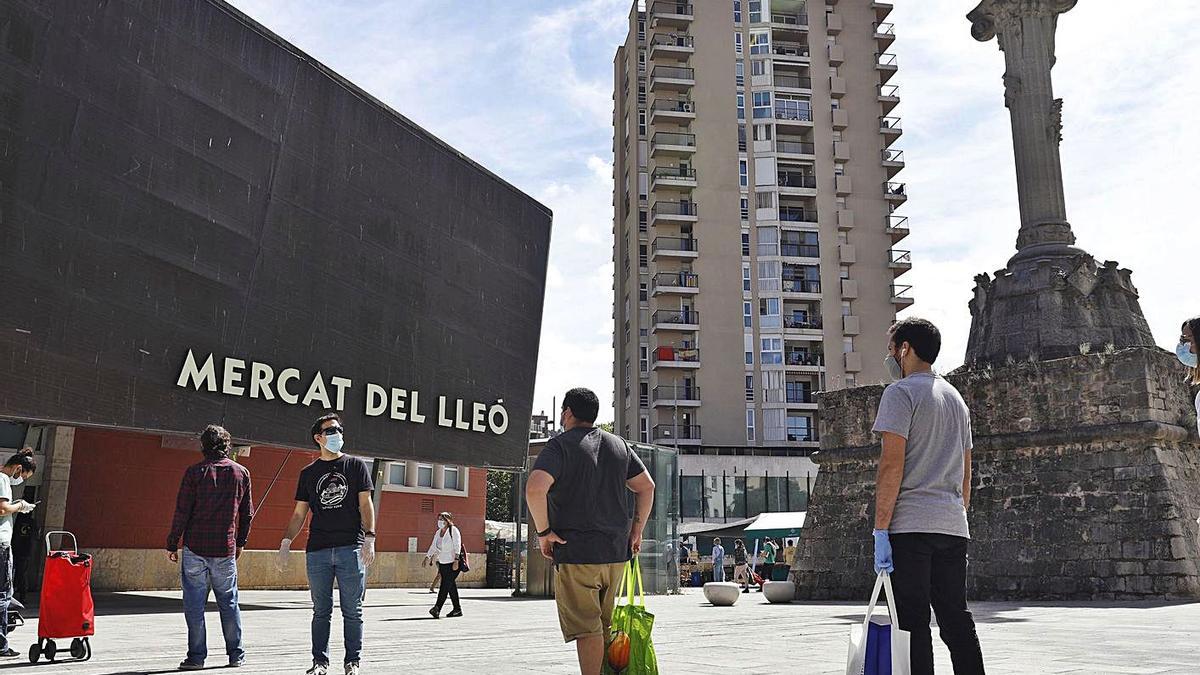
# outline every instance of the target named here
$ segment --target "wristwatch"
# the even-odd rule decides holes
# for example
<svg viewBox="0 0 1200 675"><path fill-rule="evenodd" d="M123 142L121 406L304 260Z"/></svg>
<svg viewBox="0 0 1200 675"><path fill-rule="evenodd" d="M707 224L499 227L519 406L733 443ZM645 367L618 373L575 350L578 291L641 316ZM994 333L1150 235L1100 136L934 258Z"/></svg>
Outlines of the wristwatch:
<svg viewBox="0 0 1200 675"><path fill-rule="evenodd" d="M552 528L547 528L544 530L536 533L538 537L543 537L550 533L552 530Z"/></svg>

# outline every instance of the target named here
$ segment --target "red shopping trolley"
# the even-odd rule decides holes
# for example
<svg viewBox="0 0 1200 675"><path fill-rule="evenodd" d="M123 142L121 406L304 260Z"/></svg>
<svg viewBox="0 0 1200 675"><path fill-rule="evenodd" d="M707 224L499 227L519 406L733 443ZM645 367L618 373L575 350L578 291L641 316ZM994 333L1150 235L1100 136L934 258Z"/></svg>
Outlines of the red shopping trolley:
<svg viewBox="0 0 1200 675"><path fill-rule="evenodd" d="M47 555L40 597L38 629L38 642L30 647L29 662L36 663L43 654L48 661L54 661L58 650L55 640L71 638L69 653L73 659L85 661L91 658L92 652L88 637L94 634L94 606L90 588L93 556L79 553L75 535L64 531L52 531L45 535ZM72 546L71 550L54 550L50 544L51 537L56 535L71 538Z"/></svg>

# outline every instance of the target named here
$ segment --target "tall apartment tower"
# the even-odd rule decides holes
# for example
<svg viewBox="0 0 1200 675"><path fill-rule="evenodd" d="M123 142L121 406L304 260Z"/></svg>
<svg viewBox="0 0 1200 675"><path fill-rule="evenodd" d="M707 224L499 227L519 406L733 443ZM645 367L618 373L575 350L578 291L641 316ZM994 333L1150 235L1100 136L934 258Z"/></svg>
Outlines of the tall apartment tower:
<svg viewBox="0 0 1200 675"><path fill-rule="evenodd" d="M720 497L704 479L703 516L729 512L728 476L795 477L815 468L804 458L818 446L815 392L884 379L884 333L899 311L913 302L897 278L911 267L910 255L897 246L908 233L906 217L895 213L907 198L897 178L905 159L895 145L903 130L893 111L899 102L896 58L887 51L894 38L890 4L865 0L646 0L633 6L626 43L617 50L614 67L614 321L616 430L630 438L680 448L685 517L690 493L688 472L709 477L723 473ZM771 496L767 485L768 510L800 510ZM744 481L733 493L754 489Z"/></svg>

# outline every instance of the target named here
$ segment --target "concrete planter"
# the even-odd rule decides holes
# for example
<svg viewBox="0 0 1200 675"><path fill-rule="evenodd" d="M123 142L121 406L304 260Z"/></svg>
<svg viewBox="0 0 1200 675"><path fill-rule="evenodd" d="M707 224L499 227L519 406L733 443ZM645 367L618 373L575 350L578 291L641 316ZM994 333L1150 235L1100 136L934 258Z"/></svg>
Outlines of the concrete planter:
<svg viewBox="0 0 1200 675"><path fill-rule="evenodd" d="M737 584L730 582L711 582L704 585L704 594L707 600L715 606L731 606L735 604L740 595L740 588Z"/></svg>
<svg viewBox="0 0 1200 675"><path fill-rule="evenodd" d="M790 581L768 581L764 583L763 594L769 603L776 604L789 603L794 599L795 591L795 585Z"/></svg>

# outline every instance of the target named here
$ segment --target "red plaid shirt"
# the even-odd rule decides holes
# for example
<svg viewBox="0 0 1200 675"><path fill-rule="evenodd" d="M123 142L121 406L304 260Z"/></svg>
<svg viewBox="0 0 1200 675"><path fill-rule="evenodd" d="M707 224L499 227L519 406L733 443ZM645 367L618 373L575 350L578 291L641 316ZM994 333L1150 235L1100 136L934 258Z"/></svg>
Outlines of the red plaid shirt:
<svg viewBox="0 0 1200 675"><path fill-rule="evenodd" d="M229 459L211 461L207 459L188 468L182 479L171 529L166 544L167 551L176 551L181 537L185 546L195 554L206 557L229 557L235 555L237 547L245 547L249 532L252 514L251 481L248 469Z"/></svg>

